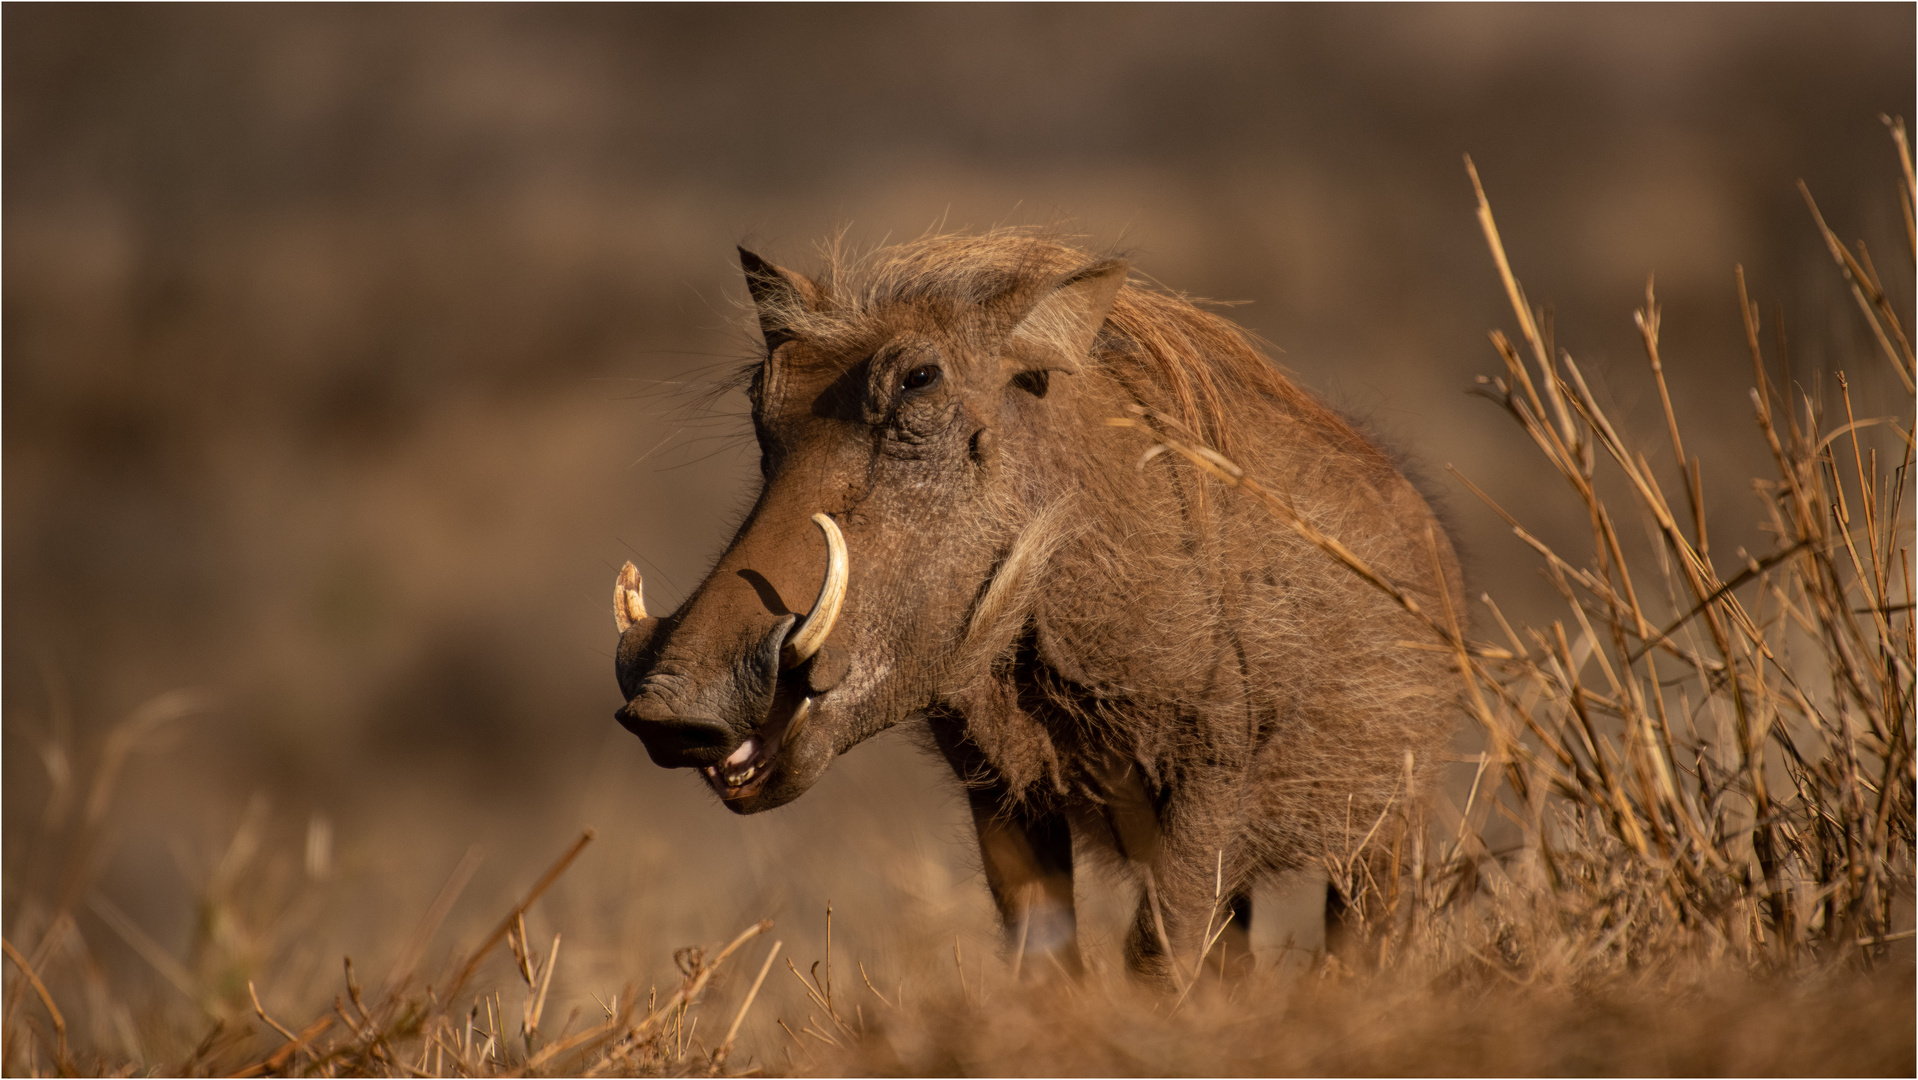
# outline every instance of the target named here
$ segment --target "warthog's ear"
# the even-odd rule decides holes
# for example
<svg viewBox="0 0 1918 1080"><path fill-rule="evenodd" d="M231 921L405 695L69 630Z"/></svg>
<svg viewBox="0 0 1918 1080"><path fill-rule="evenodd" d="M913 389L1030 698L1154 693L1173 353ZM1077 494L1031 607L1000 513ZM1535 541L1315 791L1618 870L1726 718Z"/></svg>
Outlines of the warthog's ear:
<svg viewBox="0 0 1918 1080"><path fill-rule="evenodd" d="M1028 370L1061 370L1078 373L1126 280L1129 265L1122 259L1107 259L1070 274L1042 296L1018 322L1009 336L1030 346L1037 346L1044 359L1029 354L1020 360L1009 356L1014 366L1023 370L1013 372L1014 379Z"/></svg>
<svg viewBox="0 0 1918 1080"><path fill-rule="evenodd" d="M806 313L818 309L819 297L814 286L802 276L771 263L740 246L738 252L749 290L757 310L759 322L769 353L796 336L792 326Z"/></svg>

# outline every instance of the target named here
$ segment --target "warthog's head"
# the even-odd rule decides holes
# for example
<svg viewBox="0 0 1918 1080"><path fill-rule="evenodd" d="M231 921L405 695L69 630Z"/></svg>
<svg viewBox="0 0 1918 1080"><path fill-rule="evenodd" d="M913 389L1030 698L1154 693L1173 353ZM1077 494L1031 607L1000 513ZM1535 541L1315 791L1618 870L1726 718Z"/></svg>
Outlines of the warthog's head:
<svg viewBox="0 0 1918 1080"><path fill-rule="evenodd" d="M1002 237L917 245L857 290L802 277L740 251L767 350L749 388L764 483L755 506L717 566L679 610L663 619L647 617L630 563L616 585L617 675L627 703L616 715L662 767L695 767L734 812L752 813L784 804L808 790L838 753L939 703L941 695L1011 641L1003 614L1026 561L1035 475L1062 425L1078 422L1070 373L1079 373L1126 277L1124 262L1091 262L1059 244Z"/></svg>

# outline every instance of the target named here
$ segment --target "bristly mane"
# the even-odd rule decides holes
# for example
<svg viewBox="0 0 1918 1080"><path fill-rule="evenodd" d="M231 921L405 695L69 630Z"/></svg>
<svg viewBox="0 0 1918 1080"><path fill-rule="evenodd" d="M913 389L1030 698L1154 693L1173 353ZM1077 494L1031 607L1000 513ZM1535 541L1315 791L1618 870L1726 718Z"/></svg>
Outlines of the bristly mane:
<svg viewBox="0 0 1918 1080"><path fill-rule="evenodd" d="M1173 416L1209 444L1229 454L1235 445L1239 417L1266 424L1274 406L1292 422L1313 426L1343 450L1378 457L1378 451L1276 368L1241 327L1200 307L1184 295L1169 293L1133 276L1121 290L1093 352L1093 363L1109 366L1131 360L1155 385L1148 404ZM831 346L866 338L872 331L870 319L893 305L912 304L954 318L1014 289L1044 286L1107 257L1067 244L1049 232L1028 228L997 228L978 235L940 234L852 255L837 241L820 246L824 267L801 287L800 304L770 314L790 333ZM763 324L769 312L757 308L754 322ZM1261 400L1267 408L1243 408Z"/></svg>

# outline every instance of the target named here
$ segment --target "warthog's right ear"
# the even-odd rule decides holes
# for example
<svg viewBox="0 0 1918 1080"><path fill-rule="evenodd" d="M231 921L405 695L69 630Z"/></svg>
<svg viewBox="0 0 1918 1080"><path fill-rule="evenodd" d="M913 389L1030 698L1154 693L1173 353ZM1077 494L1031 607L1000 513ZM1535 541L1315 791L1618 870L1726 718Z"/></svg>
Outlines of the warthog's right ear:
<svg viewBox="0 0 1918 1080"><path fill-rule="evenodd" d="M797 335L792 328L802 315L818 309L820 299L814 286L802 276L771 263L743 247L738 247L738 252L769 354Z"/></svg>
<svg viewBox="0 0 1918 1080"><path fill-rule="evenodd" d="M1025 339L1049 354L1041 370L1079 371L1127 279L1128 263L1117 258L1101 261L1066 276L1034 304L1012 331L1012 337ZM1029 361L1020 366L1033 371Z"/></svg>

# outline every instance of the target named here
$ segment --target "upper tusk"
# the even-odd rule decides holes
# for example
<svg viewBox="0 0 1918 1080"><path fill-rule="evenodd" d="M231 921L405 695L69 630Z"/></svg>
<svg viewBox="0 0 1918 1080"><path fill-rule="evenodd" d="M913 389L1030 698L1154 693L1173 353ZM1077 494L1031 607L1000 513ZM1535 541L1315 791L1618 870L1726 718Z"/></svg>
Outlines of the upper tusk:
<svg viewBox="0 0 1918 1080"><path fill-rule="evenodd" d="M614 614L617 628L622 634L634 624L647 618L642 595L643 580L633 564L627 560L616 577L614 600Z"/></svg>
<svg viewBox="0 0 1918 1080"><path fill-rule="evenodd" d="M834 627L844 598L849 572L849 561L843 536L834 521L827 514L817 513L810 518L821 530L825 537L828 549L828 562L822 587L813 607L786 645L785 666L792 667L807 660L817 652Z"/></svg>

